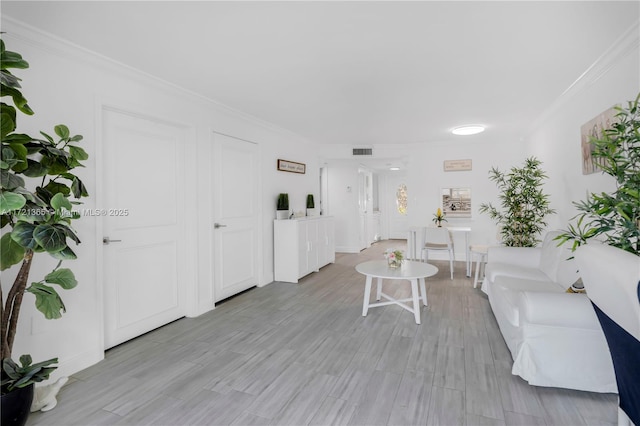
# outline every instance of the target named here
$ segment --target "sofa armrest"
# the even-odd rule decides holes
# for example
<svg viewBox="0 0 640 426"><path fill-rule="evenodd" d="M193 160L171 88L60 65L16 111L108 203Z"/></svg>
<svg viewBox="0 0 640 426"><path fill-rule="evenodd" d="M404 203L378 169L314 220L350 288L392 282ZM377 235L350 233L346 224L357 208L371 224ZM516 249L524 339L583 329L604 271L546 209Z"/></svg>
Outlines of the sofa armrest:
<svg viewBox="0 0 640 426"><path fill-rule="evenodd" d="M550 326L572 328L601 330L601 327L590 301L585 294L536 292L524 291L519 295L518 305L521 324L527 323Z"/></svg>
<svg viewBox="0 0 640 426"><path fill-rule="evenodd" d="M535 247L516 247L494 246L488 247L488 252L487 263L502 263L531 268L538 268L540 264L542 249Z"/></svg>

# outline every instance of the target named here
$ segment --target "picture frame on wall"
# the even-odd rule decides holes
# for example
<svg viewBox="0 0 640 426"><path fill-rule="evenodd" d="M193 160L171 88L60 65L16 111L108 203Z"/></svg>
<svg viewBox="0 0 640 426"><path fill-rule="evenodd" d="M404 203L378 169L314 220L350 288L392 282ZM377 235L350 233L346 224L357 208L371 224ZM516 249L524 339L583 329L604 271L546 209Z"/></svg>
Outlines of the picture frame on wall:
<svg viewBox="0 0 640 426"><path fill-rule="evenodd" d="M615 115L617 112L614 106L590 120L581 126L581 145L582 167L582 174L586 175L601 171L601 164L605 160L593 157L594 145L591 139L598 139L602 137L604 129L608 129L615 121Z"/></svg>
<svg viewBox="0 0 640 426"><path fill-rule="evenodd" d="M442 210L448 218L468 218L472 217L471 187L448 187L441 189Z"/></svg>
<svg viewBox="0 0 640 426"><path fill-rule="evenodd" d="M301 174L306 174L306 164L287 160L279 159L277 161L277 170L282 171Z"/></svg>

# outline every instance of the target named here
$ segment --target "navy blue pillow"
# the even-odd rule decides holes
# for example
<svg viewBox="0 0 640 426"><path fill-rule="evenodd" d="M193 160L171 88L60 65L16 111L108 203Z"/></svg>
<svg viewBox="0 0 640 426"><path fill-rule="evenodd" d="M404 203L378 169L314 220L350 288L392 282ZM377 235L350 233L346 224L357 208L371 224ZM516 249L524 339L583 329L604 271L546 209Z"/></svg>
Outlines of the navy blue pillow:
<svg viewBox="0 0 640 426"><path fill-rule="evenodd" d="M605 335L611 355L615 372L619 396L619 406L628 416L634 424L640 425L640 342L633 336L621 327L595 305L592 303ZM640 281L638 288L639 302L640 304Z"/></svg>

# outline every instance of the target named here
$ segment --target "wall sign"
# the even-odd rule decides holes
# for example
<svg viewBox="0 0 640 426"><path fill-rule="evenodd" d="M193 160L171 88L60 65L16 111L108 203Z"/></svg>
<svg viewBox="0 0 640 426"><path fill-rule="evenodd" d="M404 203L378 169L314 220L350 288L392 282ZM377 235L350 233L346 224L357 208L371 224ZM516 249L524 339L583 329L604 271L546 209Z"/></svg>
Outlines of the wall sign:
<svg viewBox="0 0 640 426"><path fill-rule="evenodd" d="M472 159L465 159L461 160L444 160L444 172L455 171L468 171L472 170Z"/></svg>
<svg viewBox="0 0 640 426"><path fill-rule="evenodd" d="M305 174L306 170L306 166L304 163L300 163L281 159L277 159L277 168L279 171L283 171L302 174Z"/></svg>

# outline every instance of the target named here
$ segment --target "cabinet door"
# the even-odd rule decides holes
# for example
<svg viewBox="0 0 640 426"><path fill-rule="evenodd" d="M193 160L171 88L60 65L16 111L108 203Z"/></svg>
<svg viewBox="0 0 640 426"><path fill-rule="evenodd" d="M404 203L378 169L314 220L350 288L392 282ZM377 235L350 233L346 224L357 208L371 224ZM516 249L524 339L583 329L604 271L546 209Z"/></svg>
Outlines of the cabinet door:
<svg viewBox="0 0 640 426"><path fill-rule="evenodd" d="M327 218L325 219L319 220L318 230L319 258L319 268L335 261L334 234L333 219Z"/></svg>
<svg viewBox="0 0 640 426"><path fill-rule="evenodd" d="M307 220L307 238L308 242L307 263L308 268L306 272L308 273L319 270L318 259L319 252L318 235L318 220Z"/></svg>
<svg viewBox="0 0 640 426"><path fill-rule="evenodd" d="M334 227L334 223L332 218L325 219L325 242L324 246L325 258L325 264L334 263L335 261L335 244Z"/></svg>
<svg viewBox="0 0 640 426"><path fill-rule="evenodd" d="M297 221L298 257L298 278L302 277L308 273L308 254L309 246L307 236L307 223L303 221Z"/></svg>

